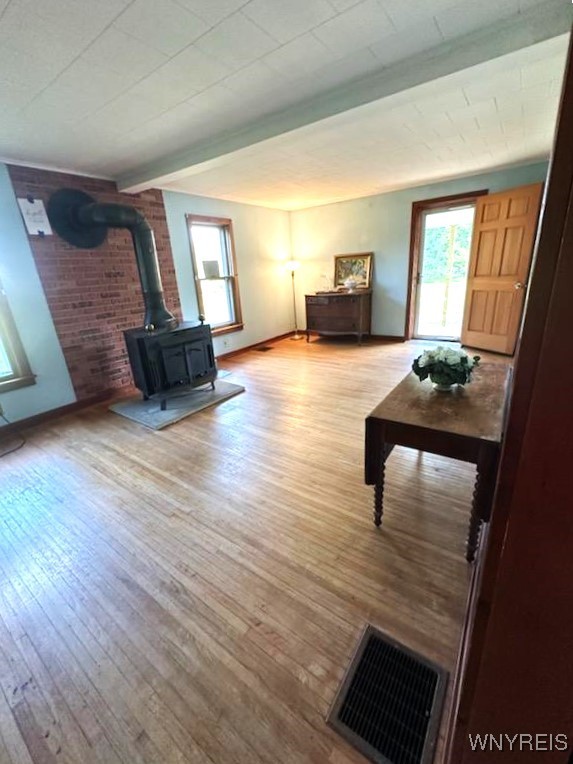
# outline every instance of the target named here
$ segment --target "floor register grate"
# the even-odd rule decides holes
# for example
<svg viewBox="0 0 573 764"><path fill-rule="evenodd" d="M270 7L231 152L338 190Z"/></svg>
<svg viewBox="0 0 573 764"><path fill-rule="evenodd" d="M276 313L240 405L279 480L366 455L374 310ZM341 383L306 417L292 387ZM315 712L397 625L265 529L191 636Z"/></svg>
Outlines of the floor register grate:
<svg viewBox="0 0 573 764"><path fill-rule="evenodd" d="M447 679L447 672L414 652L396 642L369 624L366 629L332 706L327 722L375 764L428 764L432 762L438 733Z"/></svg>

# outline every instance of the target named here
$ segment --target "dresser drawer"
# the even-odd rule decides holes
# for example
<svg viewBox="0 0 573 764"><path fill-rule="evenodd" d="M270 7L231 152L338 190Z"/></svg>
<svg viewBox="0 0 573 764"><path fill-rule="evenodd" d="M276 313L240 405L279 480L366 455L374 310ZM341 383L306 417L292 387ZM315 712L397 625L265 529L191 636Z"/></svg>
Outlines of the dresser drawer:
<svg viewBox="0 0 573 764"><path fill-rule="evenodd" d="M358 316L360 312L360 304L358 300L352 299L348 299L339 303L328 302L324 304L322 303L307 303L307 316L325 317L327 316L338 317L347 317Z"/></svg>
<svg viewBox="0 0 573 764"><path fill-rule="evenodd" d="M333 299L327 296L313 295L307 295L305 298L307 307L308 306L328 305L330 303L330 299Z"/></svg>
<svg viewBox="0 0 573 764"><path fill-rule="evenodd" d="M346 294L342 295L306 295L306 303L308 306L323 305L329 305L334 306L338 309L344 305L356 305L361 298L356 295L351 295Z"/></svg>
<svg viewBox="0 0 573 764"><path fill-rule="evenodd" d="M351 333L359 330L359 321L353 318L331 317L309 317L307 319L307 329L322 332L333 332L342 333L347 332Z"/></svg>

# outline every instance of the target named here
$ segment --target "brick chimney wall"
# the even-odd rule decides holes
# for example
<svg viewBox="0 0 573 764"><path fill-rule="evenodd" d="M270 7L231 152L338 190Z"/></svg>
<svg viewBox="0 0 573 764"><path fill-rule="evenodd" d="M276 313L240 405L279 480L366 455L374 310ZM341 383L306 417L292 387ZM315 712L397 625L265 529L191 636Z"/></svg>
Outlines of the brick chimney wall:
<svg viewBox="0 0 573 764"><path fill-rule="evenodd" d="M111 390L133 384L122 332L126 329L143 325L144 307L133 245L129 231L121 229L110 229L103 245L93 250L81 250L70 245L55 235L42 237L29 236L30 244L78 400L86 400ZM154 232L167 308L180 318L181 311L168 230L161 192L154 189L135 195L118 193L114 182L18 166L8 166L16 197L32 196L43 200L45 205L53 192L62 188L73 188L90 194L96 201L133 205L147 218Z"/></svg>

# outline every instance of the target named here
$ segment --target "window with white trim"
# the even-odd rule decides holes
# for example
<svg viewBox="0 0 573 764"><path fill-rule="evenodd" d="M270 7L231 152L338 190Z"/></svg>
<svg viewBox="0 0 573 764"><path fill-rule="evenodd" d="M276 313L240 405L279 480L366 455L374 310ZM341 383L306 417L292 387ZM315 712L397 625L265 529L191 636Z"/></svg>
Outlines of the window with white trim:
<svg viewBox="0 0 573 764"><path fill-rule="evenodd" d="M215 335L238 330L243 328L231 219L192 215L188 215L187 219L199 309Z"/></svg>
<svg viewBox="0 0 573 764"><path fill-rule="evenodd" d="M0 393L35 383L35 377L32 373L11 312L6 295L0 284Z"/></svg>

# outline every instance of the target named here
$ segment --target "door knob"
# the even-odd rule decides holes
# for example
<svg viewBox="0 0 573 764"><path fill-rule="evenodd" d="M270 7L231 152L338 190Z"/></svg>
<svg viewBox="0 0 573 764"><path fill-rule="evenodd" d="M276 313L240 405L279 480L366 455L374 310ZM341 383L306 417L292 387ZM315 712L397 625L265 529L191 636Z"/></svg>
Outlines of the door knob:
<svg viewBox="0 0 573 764"><path fill-rule="evenodd" d="M525 288L525 284L521 282L516 282L514 285L514 289L516 290L520 290Z"/></svg>

